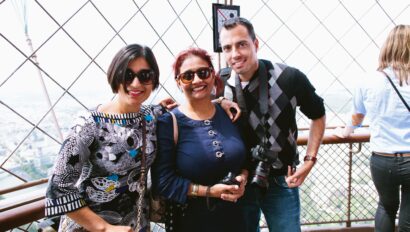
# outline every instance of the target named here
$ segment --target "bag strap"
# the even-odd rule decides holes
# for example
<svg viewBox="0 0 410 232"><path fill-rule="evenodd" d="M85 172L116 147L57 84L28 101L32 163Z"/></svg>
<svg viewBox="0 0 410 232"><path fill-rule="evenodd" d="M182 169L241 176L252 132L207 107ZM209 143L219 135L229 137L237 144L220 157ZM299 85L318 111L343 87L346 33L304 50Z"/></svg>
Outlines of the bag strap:
<svg viewBox="0 0 410 232"><path fill-rule="evenodd" d="M178 126L175 114L173 112L169 111L170 115L171 114L173 122L173 134L175 146L177 144L178 140Z"/></svg>
<svg viewBox="0 0 410 232"><path fill-rule="evenodd" d="M141 226L141 220L142 216L143 200L145 194L146 188L145 184L147 179L146 172L147 172L146 167L146 123L144 118L142 118L142 129L141 127L142 133L142 140L141 154L140 179L138 185L137 190L139 194L137 202L137 231L139 231L142 229Z"/></svg>
<svg viewBox="0 0 410 232"><path fill-rule="evenodd" d="M146 124L144 119L142 119L142 140L143 138L141 152L142 152L141 161L141 172L145 174L146 172Z"/></svg>
<svg viewBox="0 0 410 232"><path fill-rule="evenodd" d="M391 84L401 100L404 104L410 113L410 108L409 106L404 99L394 84L391 79L387 74L387 73L382 70L381 72L385 75Z"/></svg>
<svg viewBox="0 0 410 232"><path fill-rule="evenodd" d="M222 81L223 85L222 92L220 95L220 96L224 96L225 92L225 87L229 78L230 78L232 69L229 67L225 67L227 68L223 68L219 70L219 77Z"/></svg>

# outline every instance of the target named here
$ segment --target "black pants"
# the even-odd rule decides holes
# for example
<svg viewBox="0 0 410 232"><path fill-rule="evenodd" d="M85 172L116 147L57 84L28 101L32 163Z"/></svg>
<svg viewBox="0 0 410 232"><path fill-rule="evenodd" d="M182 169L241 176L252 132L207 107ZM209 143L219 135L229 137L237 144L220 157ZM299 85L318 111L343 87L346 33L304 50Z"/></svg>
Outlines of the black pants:
<svg viewBox="0 0 410 232"><path fill-rule="evenodd" d="M410 232L410 157L387 157L378 155L373 153L370 162L372 178L379 195L379 200L375 218L375 222L376 232L394 232L396 215L399 209L399 232L405 231ZM401 193L401 200L400 197L400 191Z"/></svg>
<svg viewBox="0 0 410 232"><path fill-rule="evenodd" d="M187 205L182 207L170 204L168 207L173 209L169 209L169 212L174 216L168 217L173 221L167 220L166 225L167 232L175 231L180 232L190 232L194 231L199 232L240 232L245 231L245 228L243 216L240 204L213 198L210 199L210 205L213 210L209 209L205 198L201 197L196 198L190 198Z"/></svg>

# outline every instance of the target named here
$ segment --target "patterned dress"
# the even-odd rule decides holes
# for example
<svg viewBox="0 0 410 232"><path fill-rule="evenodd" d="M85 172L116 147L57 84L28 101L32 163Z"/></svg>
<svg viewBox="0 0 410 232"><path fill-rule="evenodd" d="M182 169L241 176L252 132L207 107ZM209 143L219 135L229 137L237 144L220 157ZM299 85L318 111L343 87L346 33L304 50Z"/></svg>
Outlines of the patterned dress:
<svg viewBox="0 0 410 232"><path fill-rule="evenodd" d="M162 109L158 106L142 106L139 113L115 114L107 114L95 111L90 111L81 116L72 128L63 144L56 160L54 170L50 179L46 195L46 209L45 216L50 217L65 214L83 207L87 206L110 224L117 225L127 225L136 228L138 211L137 202L139 196L137 189L140 179L140 175L143 119L145 120L146 140L146 166L150 167L156 155L156 117L162 113ZM62 216L59 231L84 231L82 227L66 216ZM141 225L144 231L149 231L147 196L144 196L141 218Z"/></svg>

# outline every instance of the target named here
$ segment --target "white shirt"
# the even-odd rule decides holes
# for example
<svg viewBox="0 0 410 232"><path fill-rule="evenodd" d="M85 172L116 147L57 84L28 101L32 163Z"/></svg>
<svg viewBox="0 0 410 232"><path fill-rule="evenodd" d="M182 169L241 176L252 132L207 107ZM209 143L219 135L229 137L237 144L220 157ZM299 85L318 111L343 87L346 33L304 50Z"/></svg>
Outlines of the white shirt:
<svg viewBox="0 0 410 232"><path fill-rule="evenodd" d="M370 150L377 152L391 153L400 152L410 152L410 113L405 106L384 74L377 71L369 74L363 79L356 90L353 98L354 108L354 113L359 113L367 116L370 127ZM390 67L383 70L388 74L406 102L410 105L410 85L403 84L403 86L399 86L399 81Z"/></svg>

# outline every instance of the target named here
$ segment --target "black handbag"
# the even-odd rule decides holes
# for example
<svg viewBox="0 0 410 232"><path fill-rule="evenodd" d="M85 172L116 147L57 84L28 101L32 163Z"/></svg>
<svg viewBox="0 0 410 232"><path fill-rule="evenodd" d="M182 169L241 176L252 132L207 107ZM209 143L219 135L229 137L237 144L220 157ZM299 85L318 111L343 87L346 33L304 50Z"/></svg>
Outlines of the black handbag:
<svg viewBox="0 0 410 232"><path fill-rule="evenodd" d="M148 187L148 191L150 204L149 213L149 218L151 222L160 223L165 223L165 218L167 201L163 197L154 195L152 189Z"/></svg>

